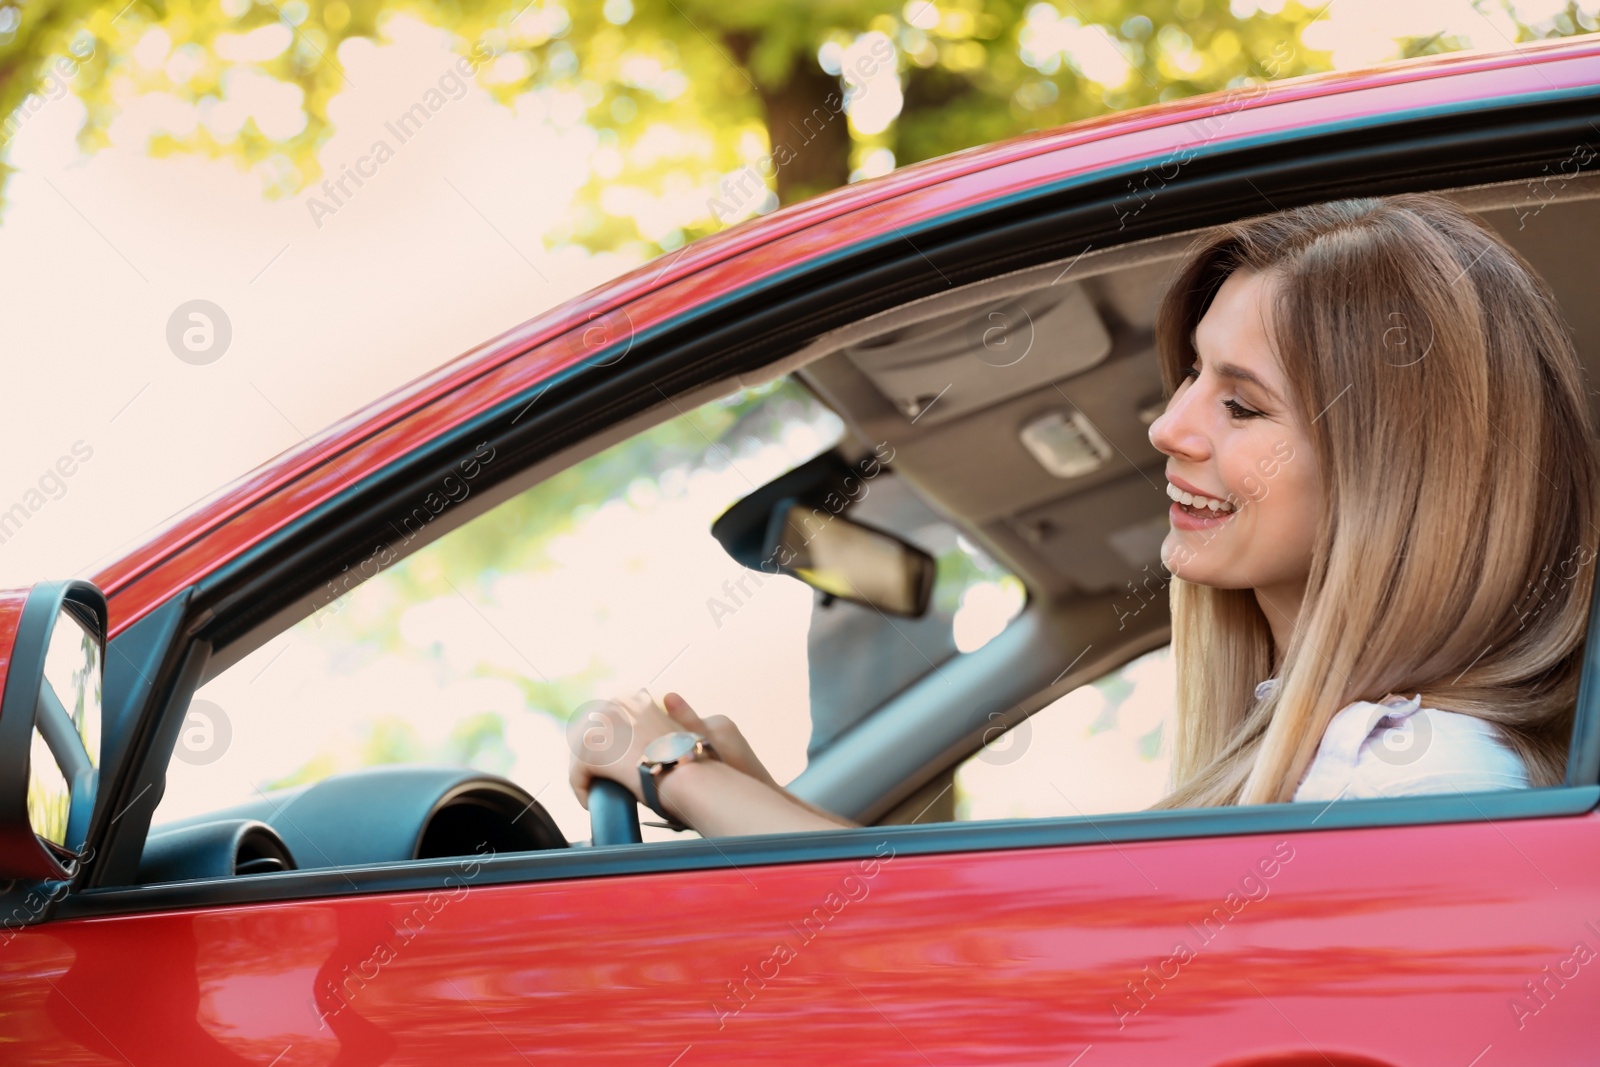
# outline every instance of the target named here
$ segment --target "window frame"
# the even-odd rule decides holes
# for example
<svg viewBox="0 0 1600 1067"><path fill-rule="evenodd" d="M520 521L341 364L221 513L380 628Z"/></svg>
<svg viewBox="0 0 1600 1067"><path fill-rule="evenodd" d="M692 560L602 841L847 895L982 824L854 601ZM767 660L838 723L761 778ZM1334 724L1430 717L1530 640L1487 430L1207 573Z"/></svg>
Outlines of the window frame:
<svg viewBox="0 0 1600 1067"><path fill-rule="evenodd" d="M759 375L824 331L950 288L1103 248L1202 227L1267 210L1342 196L1451 189L1535 177L1600 118L1600 85L1433 112L1389 115L1380 124L1341 123L1265 143L1206 144L1131 220L1116 211L1130 181L1154 165L1150 158L987 202L982 208L860 245L753 284L736 299L697 306L670 323L629 337L626 360L606 354L569 368L424 444L309 512L173 597L113 641L107 664L126 662L138 675L106 729L115 744L91 841L99 856L50 918L436 888L448 866L432 860L362 870L306 871L146 888L121 880L138 858L171 750L190 697L204 679L307 614L311 598L334 572L363 558L386 524L486 438L506 457L471 508L463 506L415 549L518 491L567 452L600 443L668 406L732 390L741 375ZM1112 842L1580 815L1600 804L1600 657L1595 656L1597 605L1594 599L1566 782L1561 786L1487 794L1342 801L1323 810L1294 804L876 829L678 842L497 857L484 863L485 883L529 882L867 857L885 834L909 854L960 853Z"/></svg>

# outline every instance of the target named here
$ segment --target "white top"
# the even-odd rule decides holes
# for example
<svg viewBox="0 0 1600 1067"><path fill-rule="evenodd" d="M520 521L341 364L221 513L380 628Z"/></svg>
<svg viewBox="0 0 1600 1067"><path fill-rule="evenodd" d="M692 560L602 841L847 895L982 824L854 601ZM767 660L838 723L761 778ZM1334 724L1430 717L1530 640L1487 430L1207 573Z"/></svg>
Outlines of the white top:
<svg viewBox="0 0 1600 1067"><path fill-rule="evenodd" d="M1419 693L1408 700L1392 694L1381 702L1355 701L1337 713L1329 723L1316 754L1294 794L1294 801L1317 801L1525 788L1531 784L1522 760L1503 740L1496 725L1476 716L1421 707ZM1271 677L1256 686L1256 697L1264 697L1280 681Z"/></svg>

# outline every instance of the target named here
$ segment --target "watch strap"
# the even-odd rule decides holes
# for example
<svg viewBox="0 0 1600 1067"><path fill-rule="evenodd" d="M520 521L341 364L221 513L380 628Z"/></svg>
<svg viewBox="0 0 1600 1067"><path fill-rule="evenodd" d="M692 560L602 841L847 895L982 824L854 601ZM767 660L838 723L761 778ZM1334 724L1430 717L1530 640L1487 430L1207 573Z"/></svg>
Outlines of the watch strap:
<svg viewBox="0 0 1600 1067"><path fill-rule="evenodd" d="M679 764L708 758L721 759L708 739L701 737L691 751L673 761L653 765L643 759L638 766L641 784L641 795L646 805L664 820L668 828L677 831L688 830L689 826L668 812L661 800L657 782Z"/></svg>
<svg viewBox="0 0 1600 1067"><path fill-rule="evenodd" d="M686 825L667 812L662 804L656 784L657 777L647 765L641 763L638 768L641 782L641 791L645 805L663 819L669 829L680 831L688 829Z"/></svg>

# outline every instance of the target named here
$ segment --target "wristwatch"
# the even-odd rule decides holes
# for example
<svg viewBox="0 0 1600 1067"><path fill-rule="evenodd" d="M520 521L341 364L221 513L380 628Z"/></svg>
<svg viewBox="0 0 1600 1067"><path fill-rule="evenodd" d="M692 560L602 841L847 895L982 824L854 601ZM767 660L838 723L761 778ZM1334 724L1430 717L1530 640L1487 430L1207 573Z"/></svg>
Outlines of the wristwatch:
<svg viewBox="0 0 1600 1067"><path fill-rule="evenodd" d="M693 732L679 731L657 737L645 747L639 765L641 791L645 804L663 818L671 829L681 831L690 828L665 810L658 791L659 782L671 769L682 763L705 759L721 759L708 740Z"/></svg>

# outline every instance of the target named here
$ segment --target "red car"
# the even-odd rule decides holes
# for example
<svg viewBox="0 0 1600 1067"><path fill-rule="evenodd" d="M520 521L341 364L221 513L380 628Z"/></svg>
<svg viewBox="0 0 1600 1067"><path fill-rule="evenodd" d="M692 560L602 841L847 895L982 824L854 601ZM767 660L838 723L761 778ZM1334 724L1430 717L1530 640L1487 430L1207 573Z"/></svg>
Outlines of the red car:
<svg viewBox="0 0 1600 1067"><path fill-rule="evenodd" d="M1163 399L1151 348L1153 304L1168 270L1198 230L1246 215L1334 197L1426 190L1449 194L1491 221L1554 286L1585 361L1599 362L1600 40L1588 38L1424 59L1175 101L948 156L842 189L698 241L530 321L364 409L211 497L85 582L48 583L1 598L0 803L0 1060L18 1064L817 1064L1561 1065L1595 1063L1600 941L1600 681L1586 668L1565 784L1506 793L961 821L949 802L958 767L1025 729L1030 714L1167 642L1168 619L1150 542L1167 509L1145 428ZM280 744L305 766L215 810L171 810L198 761L173 762L196 702L295 626L354 624L340 608L385 581L437 581L413 561L436 545L513 543L530 508L570 490L560 472L625 445L654 455L677 446L653 430L734 392L767 397L777 381L788 401L838 420L837 442L750 480L712 532L753 581L714 595L708 627L760 600L780 569L818 586L810 649L811 738L795 793L870 827L840 832L640 841L635 809L596 803L589 840L560 826L561 799L477 760L409 760L390 734L387 767L344 769L295 746L318 727L294 700L233 729L236 757ZM891 553L900 583L879 610L852 604L822 563L763 568L794 514ZM956 538L1027 594L982 640L964 640L940 597ZM557 638L623 632L626 617L580 621L562 596L540 593L522 612ZM572 691L523 669L529 701ZM725 670L764 681L762 659L728 653ZM1073 752L1032 745L1033 765L1072 767ZM629 589L626 560L600 561L601 580ZM507 637L532 662L546 649Z"/></svg>

